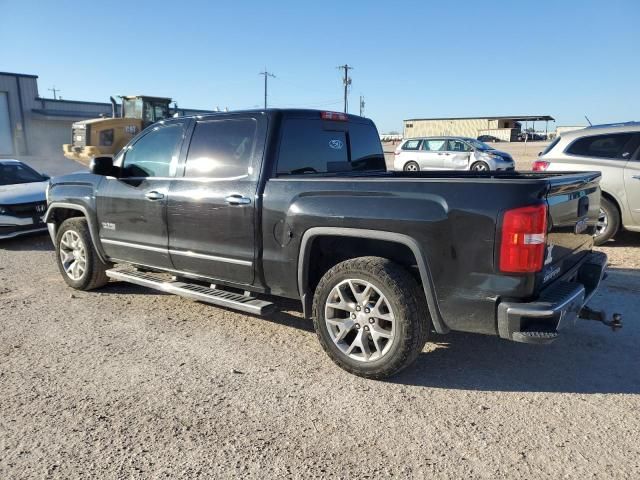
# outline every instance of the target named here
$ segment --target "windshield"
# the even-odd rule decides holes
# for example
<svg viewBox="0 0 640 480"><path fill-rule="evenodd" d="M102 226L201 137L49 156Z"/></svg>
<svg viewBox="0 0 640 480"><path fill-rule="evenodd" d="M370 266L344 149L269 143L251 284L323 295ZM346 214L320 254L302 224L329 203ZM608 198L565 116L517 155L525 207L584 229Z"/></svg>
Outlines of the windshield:
<svg viewBox="0 0 640 480"><path fill-rule="evenodd" d="M45 178L29 167L23 164L17 163L4 164L0 163L0 185L10 185L45 181Z"/></svg>
<svg viewBox="0 0 640 480"><path fill-rule="evenodd" d="M142 119L143 111L143 101L139 98L135 98L133 99L123 99L122 105L124 114L123 115L124 118L131 118Z"/></svg>
<svg viewBox="0 0 640 480"><path fill-rule="evenodd" d="M471 144L472 146L478 150L484 151L485 150L493 150L493 148L485 143L475 139L467 139L467 142Z"/></svg>

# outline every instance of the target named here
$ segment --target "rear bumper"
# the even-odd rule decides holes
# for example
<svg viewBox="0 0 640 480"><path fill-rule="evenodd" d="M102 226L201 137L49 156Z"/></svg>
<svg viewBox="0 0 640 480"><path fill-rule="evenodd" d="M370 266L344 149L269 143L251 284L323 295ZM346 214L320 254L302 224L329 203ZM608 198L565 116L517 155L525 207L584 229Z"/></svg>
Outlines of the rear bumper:
<svg viewBox="0 0 640 480"><path fill-rule="evenodd" d="M499 304L498 309L498 332L500 337L511 340L527 343L544 344L549 343L557 338L562 330L572 327L578 319L581 309L590 299L598 287L605 273L607 262L607 256L600 252L591 252L579 264L556 281L544 289L536 301L523 303L506 301Z"/></svg>

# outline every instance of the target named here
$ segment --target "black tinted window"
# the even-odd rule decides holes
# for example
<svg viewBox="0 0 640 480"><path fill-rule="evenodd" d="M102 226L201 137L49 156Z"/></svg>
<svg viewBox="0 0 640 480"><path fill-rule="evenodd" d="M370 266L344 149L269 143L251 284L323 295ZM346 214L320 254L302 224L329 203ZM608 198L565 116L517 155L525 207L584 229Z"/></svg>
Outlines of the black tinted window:
<svg viewBox="0 0 640 480"><path fill-rule="evenodd" d="M352 167L353 170L381 170L385 168L385 161L382 146L378 132L371 124L357 123L350 123L348 132Z"/></svg>
<svg viewBox="0 0 640 480"><path fill-rule="evenodd" d="M25 165L18 163L10 163L6 164L0 163L0 185L8 185L25 183L40 182L45 180L40 174Z"/></svg>
<svg viewBox="0 0 640 480"><path fill-rule="evenodd" d="M227 178L244 176L248 175L255 143L257 124L255 119L246 118L244 119L226 119L198 122L191 141L186 162L185 176L192 177Z"/></svg>
<svg viewBox="0 0 640 480"><path fill-rule="evenodd" d="M599 158L614 158L618 157L622 149L631 138L632 134L623 133L625 134L615 134L584 137L577 140L568 148L567 153L575 155L596 157Z"/></svg>
<svg viewBox="0 0 640 480"><path fill-rule="evenodd" d="M385 164L380 142L376 129L371 124L349 123L343 125L349 132L326 129L326 123L319 119L288 119L284 123L277 170L278 174L322 173L384 169Z"/></svg>
<svg viewBox="0 0 640 480"><path fill-rule="evenodd" d="M173 123L168 125L155 127L132 145L126 149L123 170L123 177L165 177L174 175L179 153L179 148L182 140L183 128L181 123Z"/></svg>

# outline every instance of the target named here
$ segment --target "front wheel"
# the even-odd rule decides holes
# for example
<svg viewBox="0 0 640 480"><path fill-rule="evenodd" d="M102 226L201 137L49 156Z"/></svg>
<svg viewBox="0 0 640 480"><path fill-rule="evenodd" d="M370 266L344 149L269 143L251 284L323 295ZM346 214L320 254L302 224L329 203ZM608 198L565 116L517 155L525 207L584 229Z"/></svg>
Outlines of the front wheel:
<svg viewBox="0 0 640 480"><path fill-rule="evenodd" d="M329 270L321 279L316 289L313 308L314 326L322 347L336 364L348 372L368 378L381 379L394 374L412 363L423 349L430 327L430 321L422 289L407 270L390 260L378 257L362 257L342 262Z"/></svg>
<svg viewBox="0 0 640 480"><path fill-rule="evenodd" d="M109 280L105 272L110 266L102 262L94 249L87 223L84 218L69 218L62 223L57 233L55 245L58 268L66 283L73 288L80 290L91 290L105 285Z"/></svg>
<svg viewBox="0 0 640 480"><path fill-rule="evenodd" d="M490 171L490 168L488 164L484 162L480 161L479 161L470 166L471 171L486 172Z"/></svg>

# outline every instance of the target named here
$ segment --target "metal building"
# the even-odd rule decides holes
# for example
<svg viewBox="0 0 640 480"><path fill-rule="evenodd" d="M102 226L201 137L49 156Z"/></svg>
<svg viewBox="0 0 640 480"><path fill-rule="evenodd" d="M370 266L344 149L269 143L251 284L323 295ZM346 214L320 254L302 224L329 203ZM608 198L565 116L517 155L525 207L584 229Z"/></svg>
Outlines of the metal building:
<svg viewBox="0 0 640 480"><path fill-rule="evenodd" d="M515 141L522 129L530 126L535 128L535 121L544 121L546 129L549 121L554 121L553 117L546 115L538 116L511 116L477 117L431 118L420 118L404 120L404 138L427 136L462 136L476 138L482 135L490 135L504 141Z"/></svg>
<svg viewBox="0 0 640 480"><path fill-rule="evenodd" d="M62 157L62 144L69 143L72 123L81 120L112 115L112 103L92 102L44 98L39 95L36 75L0 72L0 158L7 157L15 158L52 156L56 158ZM211 113L211 110L180 109L179 113L185 115L204 113Z"/></svg>

